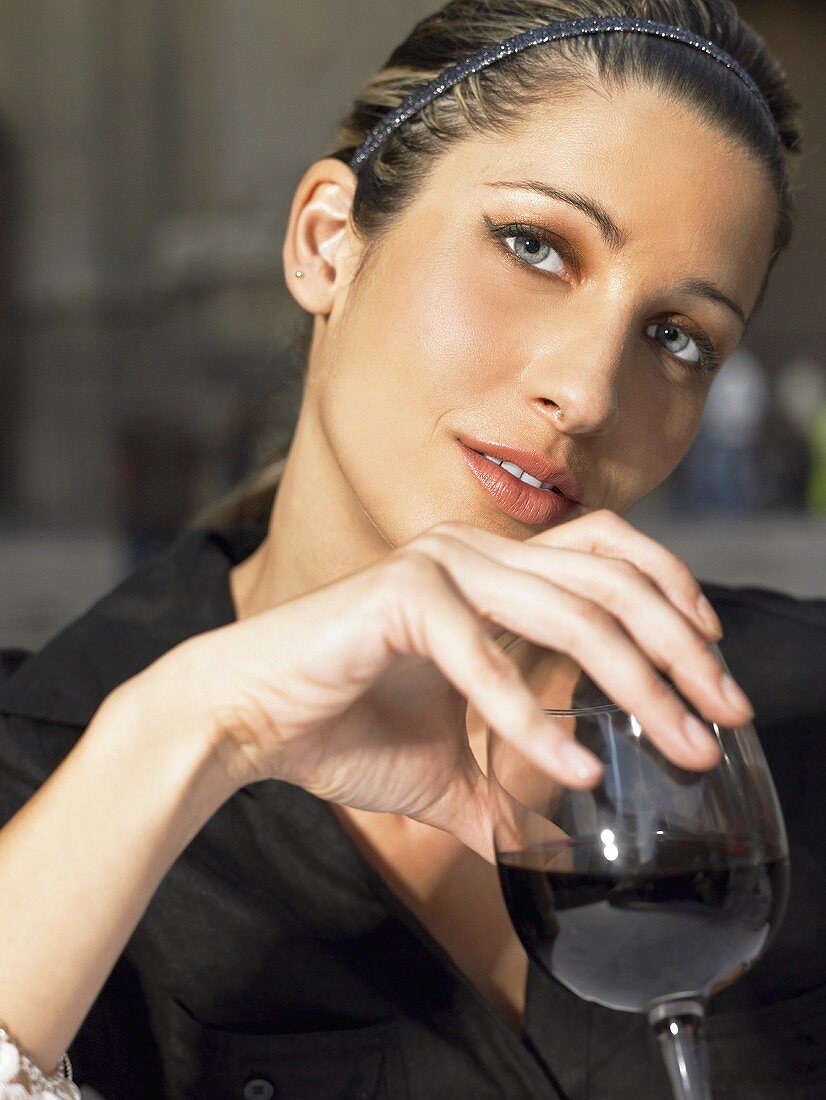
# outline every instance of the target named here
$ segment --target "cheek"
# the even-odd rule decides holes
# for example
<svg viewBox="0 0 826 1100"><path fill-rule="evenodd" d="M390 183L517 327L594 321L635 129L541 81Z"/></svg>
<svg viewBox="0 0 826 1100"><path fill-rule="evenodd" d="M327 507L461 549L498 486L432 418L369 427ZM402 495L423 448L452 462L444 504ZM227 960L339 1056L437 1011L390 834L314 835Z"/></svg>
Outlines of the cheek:
<svg viewBox="0 0 826 1100"><path fill-rule="evenodd" d="M320 375L318 398L320 420L338 461L365 507L395 539L443 518L440 511L449 510L453 492L441 473L445 461L456 461L453 450L435 439L457 427L477 427L472 410L480 407L480 390L486 388L501 359L502 318L488 316L478 300L483 288L481 274L472 270L459 271L449 255L431 257L409 243L388 249L358 293L351 300L327 335L330 355ZM388 471L406 487L403 504L387 497ZM422 465L424 455L432 456L432 466Z"/></svg>
<svg viewBox="0 0 826 1100"><path fill-rule="evenodd" d="M695 439L704 408L707 389L690 393L680 393L664 406L655 425L649 425L648 438L649 442L648 457L645 463L647 478L646 493L654 488L667 478L679 464Z"/></svg>
<svg viewBox="0 0 826 1100"><path fill-rule="evenodd" d="M453 407L473 406L478 400L480 390L496 384L504 368L502 346L508 330L506 320L500 315L501 305L493 299L489 274L480 263L472 264L456 252L436 257L428 269L427 279L407 288L408 309L403 313L399 334L401 342L418 369L417 385L430 403L431 410L440 412Z"/></svg>
<svg viewBox="0 0 826 1100"><path fill-rule="evenodd" d="M708 394L708 383L695 381L679 387L673 380L647 370L629 371L628 383L619 399L624 410L618 429L611 442L609 464L613 471L612 482L622 509L628 508L662 483L676 468L694 441Z"/></svg>
<svg viewBox="0 0 826 1100"><path fill-rule="evenodd" d="M372 274L369 291L358 298L337 333L330 333L336 347L336 361L326 376L326 403L329 414L348 423L386 430L417 444L429 438L440 415L478 403L479 392L502 368L503 318L495 314L483 297L490 294L489 279L479 269L445 250L424 253L421 246L408 239L394 242Z"/></svg>

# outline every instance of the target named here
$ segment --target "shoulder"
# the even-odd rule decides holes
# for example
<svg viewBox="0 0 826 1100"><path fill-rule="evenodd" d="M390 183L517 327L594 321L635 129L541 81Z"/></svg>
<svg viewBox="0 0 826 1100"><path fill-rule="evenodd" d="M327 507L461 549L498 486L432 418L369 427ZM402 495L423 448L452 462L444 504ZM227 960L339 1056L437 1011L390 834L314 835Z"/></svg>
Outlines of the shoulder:
<svg viewBox="0 0 826 1100"><path fill-rule="evenodd" d="M108 694L185 639L231 622L235 614L229 586L230 568L247 554L260 532L238 528L185 532L168 548L122 582L45 644L39 652L24 659L10 676L0 682L0 712L57 723L85 727Z"/></svg>
<svg viewBox="0 0 826 1100"><path fill-rule="evenodd" d="M0 649L0 826L53 771L80 737L105 698L116 688L186 638L228 623L235 616L228 581L230 567L250 554L264 535L264 527L234 526L185 532L165 551L121 583L33 654L21 649Z"/></svg>

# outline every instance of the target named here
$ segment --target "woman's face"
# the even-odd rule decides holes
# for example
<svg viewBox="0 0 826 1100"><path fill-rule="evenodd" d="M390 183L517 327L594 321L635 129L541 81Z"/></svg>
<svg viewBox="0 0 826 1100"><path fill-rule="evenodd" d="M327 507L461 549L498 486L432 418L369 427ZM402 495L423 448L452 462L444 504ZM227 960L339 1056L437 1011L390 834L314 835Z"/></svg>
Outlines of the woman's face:
<svg viewBox="0 0 826 1100"><path fill-rule="evenodd" d="M665 479L684 456L695 434L716 367L736 348L760 291L774 240L776 201L766 172L728 138L699 121L695 113L649 89L631 88L609 94L588 90L536 112L513 137L473 137L446 152L412 205L385 238L358 283L338 282L332 307L314 336L311 364L314 410L324 441L364 512L394 547L441 520L463 520L518 539L601 507L623 513ZM542 511L550 490L486 489L484 483L505 476L486 459L470 457L458 438L531 450L575 474L577 504L551 519ZM354 268L359 245L349 237Z"/></svg>

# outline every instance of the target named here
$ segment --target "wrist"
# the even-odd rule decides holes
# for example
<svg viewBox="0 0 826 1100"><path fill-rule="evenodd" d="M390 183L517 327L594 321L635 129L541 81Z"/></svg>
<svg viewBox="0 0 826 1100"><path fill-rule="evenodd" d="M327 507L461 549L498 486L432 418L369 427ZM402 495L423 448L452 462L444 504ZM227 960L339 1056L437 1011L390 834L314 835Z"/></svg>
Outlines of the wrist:
<svg viewBox="0 0 826 1100"><path fill-rule="evenodd" d="M204 822L243 785L251 780L246 773L233 741L208 705L204 679L208 674L200 665L189 641L179 645L117 688L104 701L92 722L98 740L103 740L110 730L118 744L154 758L174 787L201 808Z"/></svg>

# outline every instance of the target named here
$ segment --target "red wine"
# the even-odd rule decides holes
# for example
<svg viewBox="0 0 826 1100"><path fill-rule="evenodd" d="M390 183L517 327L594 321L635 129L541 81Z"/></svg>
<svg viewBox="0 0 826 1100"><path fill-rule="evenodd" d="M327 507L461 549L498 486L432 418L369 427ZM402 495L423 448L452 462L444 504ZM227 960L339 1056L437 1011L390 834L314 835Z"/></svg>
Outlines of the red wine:
<svg viewBox="0 0 826 1100"><path fill-rule="evenodd" d="M762 954L782 918L788 890L788 859L728 838L711 837L675 838L660 836L647 863L624 861L622 841L612 842L609 846L601 839L550 844L498 855L499 876L512 921L529 955L575 994L610 1008L642 1012L655 999L681 993L707 997L735 979Z"/></svg>

